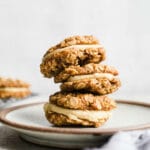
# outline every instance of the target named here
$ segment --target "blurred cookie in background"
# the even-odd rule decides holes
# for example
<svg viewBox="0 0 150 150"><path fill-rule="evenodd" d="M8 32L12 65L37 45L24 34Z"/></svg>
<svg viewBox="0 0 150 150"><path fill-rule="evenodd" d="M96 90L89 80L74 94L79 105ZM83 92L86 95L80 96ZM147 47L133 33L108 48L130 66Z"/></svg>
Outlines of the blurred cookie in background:
<svg viewBox="0 0 150 150"><path fill-rule="evenodd" d="M20 99L24 98L30 95L31 93L30 88L30 84L21 80L17 79L6 78L0 77L0 99L7 99L11 98Z"/></svg>

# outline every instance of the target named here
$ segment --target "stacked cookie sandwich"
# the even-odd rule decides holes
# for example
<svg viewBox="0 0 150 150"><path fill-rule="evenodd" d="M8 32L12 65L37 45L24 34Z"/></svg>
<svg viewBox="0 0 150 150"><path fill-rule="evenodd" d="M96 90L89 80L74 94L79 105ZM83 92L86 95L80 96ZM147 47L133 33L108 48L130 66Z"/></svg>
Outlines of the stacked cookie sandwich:
<svg viewBox="0 0 150 150"><path fill-rule="evenodd" d="M69 125L73 125L92 126L97 127L103 125L110 116L111 112L116 106L115 102L110 98L106 96L106 95L115 91L120 87L120 81L118 77L118 71L113 67L101 64L101 61L105 60L105 50L96 38L92 36L74 36L66 39L57 45L49 49L45 54L43 58L42 62L40 66L41 72L44 76L49 78L54 77L55 83L61 83L60 87L61 91L54 94L49 97L49 102L44 105L44 109L47 120L52 123L58 126Z"/></svg>
<svg viewBox="0 0 150 150"><path fill-rule="evenodd" d="M30 89L30 85L28 83L21 80L8 78L0 77L0 99L5 99L12 98L19 99L24 98L30 95L31 93Z"/></svg>

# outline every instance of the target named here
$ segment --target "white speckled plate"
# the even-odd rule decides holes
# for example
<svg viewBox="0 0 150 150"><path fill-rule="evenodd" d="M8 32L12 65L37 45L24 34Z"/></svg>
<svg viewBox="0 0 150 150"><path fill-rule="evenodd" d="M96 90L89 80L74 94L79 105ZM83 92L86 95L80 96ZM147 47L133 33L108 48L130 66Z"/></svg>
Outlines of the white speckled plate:
<svg viewBox="0 0 150 150"><path fill-rule="evenodd" d="M66 127L55 127L49 123L45 118L43 110L43 106L44 102L38 103L29 104L13 107L5 109L0 112L0 121L4 124L13 129L19 132L21 137L28 141L42 145L66 148L78 148L90 146L98 146L102 144L104 140L105 140L114 133L120 131L126 131L142 129L150 128L150 104L144 103L126 101L118 101L118 106L116 110L115 109L112 116L102 127L96 128L71 127L70 128Z"/></svg>

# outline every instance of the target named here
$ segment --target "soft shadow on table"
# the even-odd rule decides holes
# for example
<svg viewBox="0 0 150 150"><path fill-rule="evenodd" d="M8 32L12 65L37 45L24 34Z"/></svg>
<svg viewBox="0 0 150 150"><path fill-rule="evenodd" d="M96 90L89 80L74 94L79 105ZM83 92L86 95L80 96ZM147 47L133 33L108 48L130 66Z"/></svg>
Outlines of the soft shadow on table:
<svg viewBox="0 0 150 150"><path fill-rule="evenodd" d="M53 148L41 146L27 142L23 140L19 137L18 133L4 126L0 125L0 150L25 150L29 149L27 150L31 149L29 150L61 150L57 148Z"/></svg>
<svg viewBox="0 0 150 150"><path fill-rule="evenodd" d="M30 103L34 103L39 102L40 99L44 99L46 99L38 94L40 93L36 93L34 91L31 95L25 98L21 99L16 99L12 98L8 99L0 99L0 110L2 110L6 108L16 106ZM41 102L43 100L40 101Z"/></svg>

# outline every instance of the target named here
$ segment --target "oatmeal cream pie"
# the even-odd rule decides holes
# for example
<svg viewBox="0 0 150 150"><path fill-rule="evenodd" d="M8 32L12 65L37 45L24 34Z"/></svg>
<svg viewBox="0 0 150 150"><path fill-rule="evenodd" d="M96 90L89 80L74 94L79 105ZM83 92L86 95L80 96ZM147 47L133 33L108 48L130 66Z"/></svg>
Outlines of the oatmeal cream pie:
<svg viewBox="0 0 150 150"><path fill-rule="evenodd" d="M77 76L90 74L91 75L96 73L100 73L111 74L116 75L114 76L118 75L118 72L114 67L102 64L88 63L90 64L87 64L83 66L69 66L69 67L64 69L64 70L54 77L54 79L55 83L62 82L66 82L64 81L70 80L70 78Z"/></svg>
<svg viewBox="0 0 150 150"><path fill-rule="evenodd" d="M47 51L43 57L40 67L41 72L44 76L49 78L55 76L60 73L63 69L68 67L72 65L75 66L80 65L80 66L84 65L88 63L98 63L104 60L105 58L105 52L104 48L98 41L95 37L91 36L74 36L66 39L57 45L51 48Z"/></svg>
<svg viewBox="0 0 150 150"><path fill-rule="evenodd" d="M29 90L30 85L27 83L23 81L16 79L4 78L0 77L0 99L14 98L18 99L26 97L30 95L31 93L30 88Z"/></svg>
<svg viewBox="0 0 150 150"><path fill-rule="evenodd" d="M70 67L65 69L65 70L55 77L55 82L63 82L60 87L62 91L72 91L89 92L102 95L111 93L115 91L120 87L121 83L118 77L117 78L118 73L116 69L113 67L105 65L99 64L95 64L91 63L84 66L70 66Z"/></svg>
<svg viewBox="0 0 150 150"><path fill-rule="evenodd" d="M116 107L115 102L107 97L105 96L95 96L91 94L71 93L64 93L60 92L50 96L50 100L48 104L47 102L44 106L45 115L48 121L53 124L59 126L74 125L91 126L98 127L105 123L110 116L111 114L111 110Z"/></svg>

